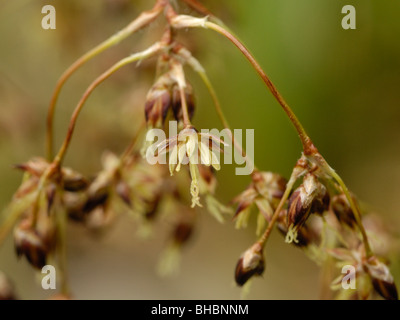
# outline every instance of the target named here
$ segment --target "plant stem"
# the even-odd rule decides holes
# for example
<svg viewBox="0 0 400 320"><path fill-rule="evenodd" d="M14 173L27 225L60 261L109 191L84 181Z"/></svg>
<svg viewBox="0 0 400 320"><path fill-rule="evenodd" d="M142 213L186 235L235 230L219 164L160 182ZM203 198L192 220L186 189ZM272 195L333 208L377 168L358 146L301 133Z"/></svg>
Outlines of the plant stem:
<svg viewBox="0 0 400 320"><path fill-rule="evenodd" d="M53 156L53 149L54 131L53 125L55 109L60 92L66 82L71 76L75 72L87 62L109 48L115 45L137 31L154 21L162 11L166 1L158 0L155 6L151 10L144 12L136 19L123 29L88 52L81 57L68 68L63 74L58 81L55 88L48 108L47 121L46 146L47 152L47 157L50 162Z"/></svg>
<svg viewBox="0 0 400 320"><path fill-rule="evenodd" d="M96 79L88 88L85 92L74 111L72 116L70 122L66 137L63 144L54 160L54 164L59 167L64 158L66 152L71 140L75 127L77 119L81 111L87 100L93 91L103 82L107 79L113 74L121 68L127 65L132 63L149 57L157 53L163 46L160 42L155 44L146 50L142 52L134 54L120 61L113 66Z"/></svg>
<svg viewBox="0 0 400 320"><path fill-rule="evenodd" d="M67 297L69 297L70 293L68 278L68 270L67 247L67 219L68 219L66 210L61 210L60 214L58 217L58 225L59 255L59 259L61 274L61 293Z"/></svg>
<svg viewBox="0 0 400 320"><path fill-rule="evenodd" d="M263 70L252 54L249 51L243 44L240 40L239 40L232 34L226 30L222 27L214 23L207 21L204 26L219 33L229 39L243 54L251 64L256 71L262 79L272 94L281 106L287 115L294 126L301 140L305 154L308 155L315 153L316 149L313 144L310 138L306 132L304 128L290 107L281 95L275 86Z"/></svg>
<svg viewBox="0 0 400 320"><path fill-rule="evenodd" d="M366 231L362 223L362 220L360 212L351 195L349 190L341 177L328 165L324 167L328 172L333 178L333 179L337 181L341 188L348 201L353 212L358 226L360 230L362 236L365 249L367 258L369 258L374 255L373 254Z"/></svg>
<svg viewBox="0 0 400 320"><path fill-rule="evenodd" d="M258 241L259 244L264 248L267 242L275 224L277 221L279 217L280 213L284 206L286 201L289 197L295 183L297 179L297 176L296 178L293 172L292 175L288 183L287 184L285 192L281 199L279 204L272 217L271 221L270 221L266 230L263 235L262 235Z"/></svg>
<svg viewBox="0 0 400 320"><path fill-rule="evenodd" d="M250 166L251 168L255 168L253 172L259 171L258 170L253 161L249 158L247 154L240 144L238 144L233 135L232 130L224 114L222 109L217 95L207 75L204 71L198 71L198 73L205 84L212 98L214 106L216 110L218 116L224 128L228 129L231 140L233 145L236 149Z"/></svg>
<svg viewBox="0 0 400 320"><path fill-rule="evenodd" d="M139 128L133 138L129 145L124 152L121 157L121 162L123 162L133 151L137 143L140 136L140 132L144 129L146 125L145 121L142 121L142 122Z"/></svg>
<svg viewBox="0 0 400 320"><path fill-rule="evenodd" d="M201 14L205 16L208 16L214 21L220 25L227 29L227 28L223 22L218 18L209 10L202 4L196 0L183 0L186 4L194 10Z"/></svg>
<svg viewBox="0 0 400 320"><path fill-rule="evenodd" d="M188 127L191 126L191 122L189 116L187 104L184 88L181 86L179 86L181 101L182 110L183 114L183 119L184 127Z"/></svg>

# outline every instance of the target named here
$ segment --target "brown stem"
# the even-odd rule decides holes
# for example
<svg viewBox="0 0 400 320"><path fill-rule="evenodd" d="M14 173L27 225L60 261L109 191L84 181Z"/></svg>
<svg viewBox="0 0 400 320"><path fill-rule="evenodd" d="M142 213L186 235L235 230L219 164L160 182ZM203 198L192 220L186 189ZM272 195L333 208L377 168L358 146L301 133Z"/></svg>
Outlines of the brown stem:
<svg viewBox="0 0 400 320"><path fill-rule="evenodd" d="M141 131L145 128L146 124L145 120L144 122L143 120L137 132L133 138L129 145L124 152L121 157L121 162L123 162L133 151L137 143L140 136Z"/></svg>
<svg viewBox="0 0 400 320"><path fill-rule="evenodd" d="M307 133L295 114L287 103L281 95L275 86L263 70L259 64L254 57L244 45L244 44L228 31L216 24L211 22L206 22L205 25L206 27L215 31L226 37L228 39L239 49L251 64L262 79L272 94L281 106L287 115L297 131L302 143L305 155L310 155L315 153L316 149Z"/></svg>
<svg viewBox="0 0 400 320"><path fill-rule="evenodd" d="M285 192L281 199L279 204L272 217L271 221L270 221L266 230L263 235L262 235L258 241L259 244L264 248L267 241L272 231L274 226L277 221L286 201L289 197L294 185L296 182L298 178L298 174L296 172L296 167L293 171L291 176L287 184Z"/></svg>
<svg viewBox="0 0 400 320"><path fill-rule="evenodd" d="M183 0L187 5L199 13L206 16L214 16L204 5L200 3L196 0Z"/></svg>
<svg viewBox="0 0 400 320"><path fill-rule="evenodd" d="M183 117L184 127L187 127L191 125L190 119L189 117L188 110L184 88L180 87L180 93L182 105Z"/></svg>
<svg viewBox="0 0 400 320"><path fill-rule="evenodd" d="M53 150L54 130L53 126L55 109L60 92L66 82L71 76L75 72L87 62L99 54L123 40L133 33L148 25L150 23L155 20L162 11L166 4L166 0L158 0L155 6L151 10L144 12L136 19L123 29L82 56L65 71L58 81L55 88L48 108L46 142L47 154L48 160L51 160L53 156Z"/></svg>
<svg viewBox="0 0 400 320"><path fill-rule="evenodd" d="M71 117L70 123L68 129L67 134L62 146L53 162L57 168L62 162L73 135L77 119L84 105L91 94L99 85L107 79L114 73L124 66L139 60L150 57L159 51L164 45L160 43L156 43L156 44L141 53L135 54L129 57L122 60L105 72L94 81L88 88L85 92L75 109Z"/></svg>

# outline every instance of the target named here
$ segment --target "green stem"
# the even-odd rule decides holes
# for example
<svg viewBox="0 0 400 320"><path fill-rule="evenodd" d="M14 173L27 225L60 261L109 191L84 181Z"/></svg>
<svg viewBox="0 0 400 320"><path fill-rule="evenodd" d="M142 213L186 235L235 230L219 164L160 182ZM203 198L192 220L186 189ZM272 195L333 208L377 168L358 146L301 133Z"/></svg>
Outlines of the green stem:
<svg viewBox="0 0 400 320"><path fill-rule="evenodd" d="M155 6L151 10L144 12L136 19L123 29L88 52L81 57L68 68L63 74L58 81L55 88L48 108L46 141L47 155L49 162L53 156L53 150L54 130L53 126L55 109L60 92L66 82L72 75L74 73L87 62L106 50L117 44L132 34L154 21L162 11L166 1L158 0Z"/></svg>
<svg viewBox="0 0 400 320"><path fill-rule="evenodd" d="M0 227L0 245L3 243L15 224L18 220L33 203L38 200L39 191L35 191L28 195L23 198L18 200L14 199L8 207L2 212L1 217L6 216L5 220L1 222Z"/></svg>
<svg viewBox="0 0 400 320"><path fill-rule="evenodd" d="M59 253L59 259L61 275L61 293L67 297L71 296L70 295L70 291L68 279L68 270L67 247L67 218L68 218L66 210L61 210L60 214L58 218Z"/></svg>
<svg viewBox="0 0 400 320"><path fill-rule="evenodd" d="M332 177L340 186L348 201L353 212L358 226L360 230L365 248L367 258L369 258L374 255L373 254L366 231L362 223L361 213L360 212L357 205L356 205L350 192L346 185L340 176L328 165L324 167Z"/></svg>
<svg viewBox="0 0 400 320"><path fill-rule="evenodd" d="M110 77L110 76L123 67L134 62L147 58L157 53L163 46L160 42L155 44L146 50L142 52L134 54L120 61L113 66L96 79L88 88L85 92L74 111L72 116L70 122L67 134L62 146L59 151L53 162L58 168L63 160L71 140L75 127L78 117L87 100L93 91L103 82Z"/></svg>
<svg viewBox="0 0 400 320"><path fill-rule="evenodd" d="M129 145L124 152L121 157L121 163L123 163L128 156L132 153L139 139L141 131L146 127L146 123L143 120L137 132L133 138Z"/></svg>

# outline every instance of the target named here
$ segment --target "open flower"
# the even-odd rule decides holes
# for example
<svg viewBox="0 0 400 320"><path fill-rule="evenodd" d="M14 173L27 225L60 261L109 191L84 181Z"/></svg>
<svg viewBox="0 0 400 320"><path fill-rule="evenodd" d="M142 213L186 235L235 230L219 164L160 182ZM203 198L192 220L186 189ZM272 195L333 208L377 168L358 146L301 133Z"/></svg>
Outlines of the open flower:
<svg viewBox="0 0 400 320"><path fill-rule="evenodd" d="M157 146L158 154L169 152L169 167L171 175L175 172L179 172L182 165L189 164L190 175L192 180L190 190L192 197L192 208L197 205L201 207L199 194L200 194L199 186L200 176L198 165L202 164L206 166L211 166L216 170L220 170L220 160L219 153L222 151L221 144L227 146L222 140L217 137L210 134L197 132L197 130L192 127L187 127L181 131L178 135L168 139L162 142Z"/></svg>

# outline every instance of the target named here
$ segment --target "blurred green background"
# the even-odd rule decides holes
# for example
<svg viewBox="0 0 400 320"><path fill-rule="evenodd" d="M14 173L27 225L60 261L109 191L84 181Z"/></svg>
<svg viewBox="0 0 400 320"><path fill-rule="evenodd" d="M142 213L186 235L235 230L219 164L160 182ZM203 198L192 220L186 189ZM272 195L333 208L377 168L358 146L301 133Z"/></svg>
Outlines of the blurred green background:
<svg viewBox="0 0 400 320"><path fill-rule="evenodd" d="M249 47L301 120L321 152L334 168L340 173L354 193L378 212L398 235L400 225L400 88L400 3L389 0L372 1L270 0L243 0L215 1L204 1ZM0 207L5 207L20 182L21 174L11 169L12 164L23 162L35 155L44 156L45 117L47 106L58 77L77 57L121 28L154 2L149 0L51 0L0 0ZM238 299L241 291L233 285L233 270L238 257L255 239L254 229L235 231L232 222L220 225L207 215L202 215L194 239L185 250L179 276L171 279L161 279L156 275L155 267L165 236L161 230L153 240L146 242L136 239L134 222L123 216L103 238L95 238L87 235L84 229L73 225L69 229L69 258L71 285L76 298L91 299ZM181 31L182 37L206 68L216 88L231 125L235 128L255 129L255 161L262 170L279 172L287 177L301 152L301 146L291 125L261 81L243 58L226 39L207 30ZM99 169L101 152L106 148L120 153L133 133L142 111L145 96L154 78L154 60L135 66L127 67L101 86L91 98L81 117L66 164L89 174ZM319 297L318 269L301 251L284 244L283 238L276 233L267 247L267 268L264 278L254 281L249 299L315 299ZM158 39L163 24L160 20L89 63L72 78L61 95L56 117L57 144L61 143L71 111L90 82L113 63L134 51L142 49ZM0 269L14 279L20 298L45 298L51 293L42 291L33 271L24 260L18 262L13 252L12 238L0 248ZM198 106L194 123L199 128L220 127L208 94L196 75L188 73L196 91ZM235 177L233 166L225 166L218 176L218 196L227 202L249 183L248 177ZM341 28L342 6L353 4L357 11L357 30L346 30ZM41 29L42 7L47 4L54 5L57 11L57 30ZM392 270L399 283L399 262L395 261Z"/></svg>

